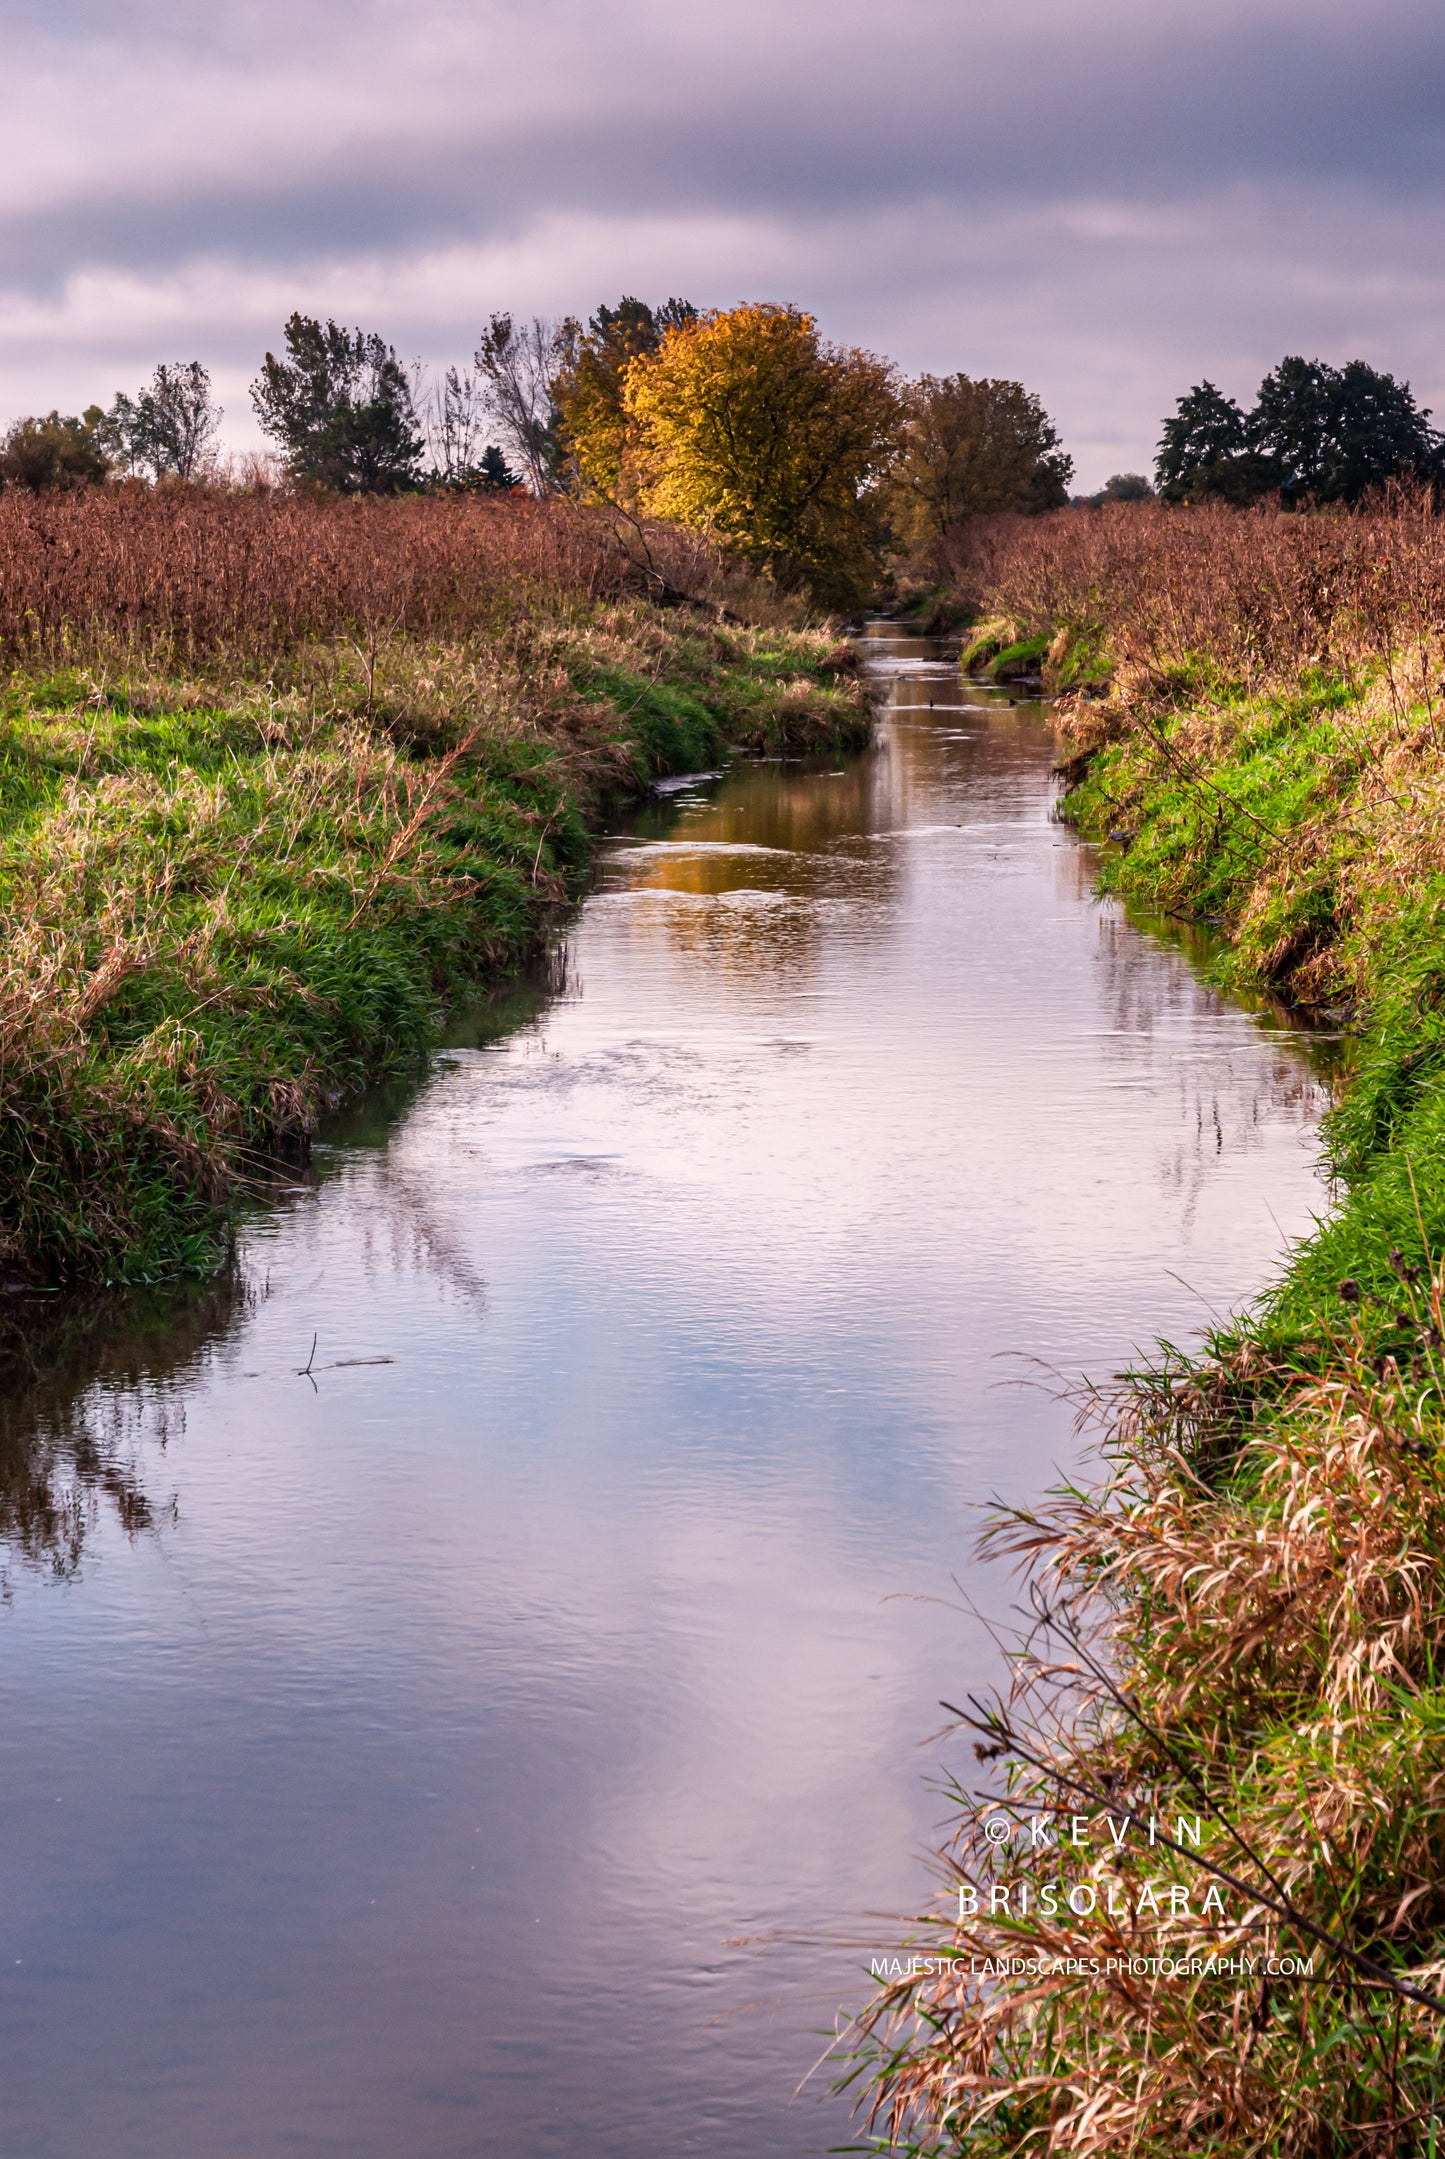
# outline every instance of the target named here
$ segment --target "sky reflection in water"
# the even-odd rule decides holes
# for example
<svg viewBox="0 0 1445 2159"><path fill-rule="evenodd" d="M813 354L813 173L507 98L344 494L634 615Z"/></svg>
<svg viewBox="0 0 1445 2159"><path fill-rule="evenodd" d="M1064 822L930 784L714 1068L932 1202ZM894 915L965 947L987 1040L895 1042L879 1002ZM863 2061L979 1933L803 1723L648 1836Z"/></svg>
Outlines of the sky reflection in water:
<svg viewBox="0 0 1445 2159"><path fill-rule="evenodd" d="M1155 1333L1183 1336L1254 1288L1324 1198L1312 1166L1320 1093L1299 1038L1213 998L1179 955L1092 899L1090 856L1049 819L1050 738L1041 718L909 667L878 750L835 771L766 764L661 806L612 848L567 952L565 989L508 1037L452 1047L396 1120L359 1118L324 1157L322 1183L250 1228L246 1295L79 1366L93 1378L8 1407L0 1449L63 1461L87 1419L119 1491L144 1495L132 1542L93 1473L80 1564L67 1578L16 1559L0 1630L4 1730L0 2048L8 2159L271 2159L281 2151L371 2158L812 2159L843 2139L846 2112L822 2094L791 2098L840 2002L862 2002L858 1965L928 1893L937 1697L988 1683L995 1655L952 1583L1003 1611L1010 1591L968 1558L979 1500L1032 1497L1079 1454L1068 1411L1010 1358L1103 1375Z"/></svg>

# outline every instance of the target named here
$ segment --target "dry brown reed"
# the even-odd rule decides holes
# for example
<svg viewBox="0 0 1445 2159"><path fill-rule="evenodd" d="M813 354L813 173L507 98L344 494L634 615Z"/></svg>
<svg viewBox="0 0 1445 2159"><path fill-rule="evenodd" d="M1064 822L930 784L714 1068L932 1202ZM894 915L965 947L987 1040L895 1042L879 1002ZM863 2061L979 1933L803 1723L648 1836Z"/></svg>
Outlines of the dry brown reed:
<svg viewBox="0 0 1445 2159"><path fill-rule="evenodd" d="M1360 509L1300 514L1264 507L1120 505L980 520L956 529L948 541L948 567L956 596L971 606L1008 617L1019 635L1064 632L1143 685L1194 691L1212 682L1256 689L1310 666L1350 670L1363 654L1438 655L1445 618L1445 521L1435 515L1429 493L1399 488ZM1438 693L1433 677L1426 686L1432 704Z"/></svg>
<svg viewBox="0 0 1445 2159"><path fill-rule="evenodd" d="M346 635L455 637L500 625L543 592L593 601L631 588L708 596L723 574L717 557L696 540L667 528L635 528L568 504L457 496L351 500L302 497L277 491L122 487L30 495L14 489L0 493L0 664L123 663L136 652L191 662L219 654L241 668L302 642Z"/></svg>

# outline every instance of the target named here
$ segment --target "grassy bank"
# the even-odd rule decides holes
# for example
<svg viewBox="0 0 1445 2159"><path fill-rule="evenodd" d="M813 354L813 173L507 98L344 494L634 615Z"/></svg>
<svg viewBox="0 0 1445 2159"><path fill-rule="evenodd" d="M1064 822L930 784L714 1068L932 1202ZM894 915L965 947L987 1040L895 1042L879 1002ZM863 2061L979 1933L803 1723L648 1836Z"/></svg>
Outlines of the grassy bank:
<svg viewBox="0 0 1445 2159"><path fill-rule="evenodd" d="M1009 1700L970 1715L981 1760L978 1789L961 1790L953 1869L978 1911L925 1937L965 1960L947 1974L902 1974L874 2010L870 2041L878 2124L906 2151L1352 2155L1434 2153L1445 2134L1445 1326L1445 541L1421 503L1332 518L1122 509L978 534L968 577L995 653L1031 642L1056 687L1069 748L1065 813L1100 843L1105 887L1215 930L1219 978L1327 1012L1351 1036L1346 1081L1325 1135L1339 1185L1331 1215L1255 1307L1188 1359L1171 1354L1091 1409L1105 1427L1104 1479L992 1532L1026 1566L1037 1623ZM1061 1846L1044 1857L987 1839L988 1818L1065 1827ZM1270 1961L1310 1960L1313 1973L1270 1971ZM1062 1884L1045 1912L1036 1893L1043 1877Z"/></svg>
<svg viewBox="0 0 1445 2159"><path fill-rule="evenodd" d="M116 618L137 526L70 531L68 603L49 621L10 616L10 670L0 687L0 902L7 958L0 994L0 1271L28 1282L148 1281L217 1264L233 1204L304 1147L319 1115L362 1085L413 1063L435 1038L449 999L523 960L580 884L595 818L608 799L644 788L654 775L715 765L734 749L780 751L867 738L863 693L828 633L723 622L629 592L628 565L557 520L478 526L468 506L358 506L274 506L241 500L233 528L225 505L201 504L205 530L184 591L138 580L152 617L127 629ZM169 531L143 498L141 537L171 566L184 532ZM334 574L299 591L309 530ZM236 605L216 605L228 577Z"/></svg>

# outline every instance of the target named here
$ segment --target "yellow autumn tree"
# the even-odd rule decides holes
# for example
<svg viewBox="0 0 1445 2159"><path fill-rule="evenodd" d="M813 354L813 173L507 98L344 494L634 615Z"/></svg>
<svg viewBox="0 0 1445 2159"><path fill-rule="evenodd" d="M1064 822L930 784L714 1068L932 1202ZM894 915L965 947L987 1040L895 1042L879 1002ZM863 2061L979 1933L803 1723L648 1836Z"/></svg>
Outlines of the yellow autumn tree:
<svg viewBox="0 0 1445 2159"><path fill-rule="evenodd" d="M561 436L583 499L630 504L636 492L630 467L630 427L623 400L624 382L631 362L655 354L668 329L697 319L693 304L675 297L656 307L627 295L614 306L601 305L575 343L550 388L560 419Z"/></svg>
<svg viewBox="0 0 1445 2159"><path fill-rule="evenodd" d="M889 458L897 412L893 368L870 353L823 343L812 316L792 307L759 302L671 326L655 353L633 359L624 378L623 397L641 500L647 511L709 532L787 587L804 586L823 605L847 606L866 596L876 580L878 520L872 492Z"/></svg>

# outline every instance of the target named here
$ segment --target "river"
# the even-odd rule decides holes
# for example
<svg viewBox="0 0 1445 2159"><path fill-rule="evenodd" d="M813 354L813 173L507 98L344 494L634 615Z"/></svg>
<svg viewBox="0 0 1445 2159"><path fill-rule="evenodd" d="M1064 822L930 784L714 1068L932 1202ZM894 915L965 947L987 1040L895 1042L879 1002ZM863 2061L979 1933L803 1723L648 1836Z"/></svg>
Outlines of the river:
<svg viewBox="0 0 1445 2159"><path fill-rule="evenodd" d="M809 2070L838 2009L867 1999L865 1967L930 1895L940 1772L964 1750L926 1745L944 1697L989 1684L999 1656L968 1600L1004 1614L1010 1585L969 1556L981 1502L1035 1498L1083 1447L1046 1371L1104 1376L1159 1334L1182 1341L1258 1287L1325 1197L1315 1169L1322 1047L1209 991L1178 944L1094 897L1091 852L1053 820L1047 713L965 684L940 650L875 627L869 650L891 689L876 748L856 758L746 766L673 790L612 839L550 980L471 1013L415 1090L337 1126L309 1178L245 1224L238 1285L72 1330L63 1363L5 1406L0 1439L10 1543L0 1621L0 2150L10 2159L814 2159L846 2138L848 2111Z"/></svg>

